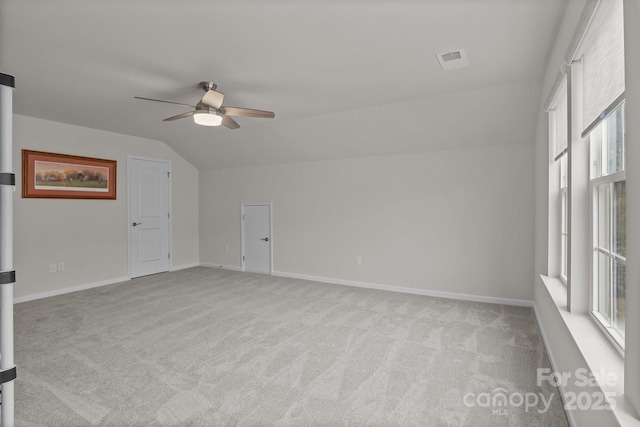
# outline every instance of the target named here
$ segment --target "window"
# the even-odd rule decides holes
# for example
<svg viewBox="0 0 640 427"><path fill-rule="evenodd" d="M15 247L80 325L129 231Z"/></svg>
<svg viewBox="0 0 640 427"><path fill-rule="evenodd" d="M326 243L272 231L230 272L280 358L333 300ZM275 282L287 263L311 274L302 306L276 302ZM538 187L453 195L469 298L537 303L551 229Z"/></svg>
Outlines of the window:
<svg viewBox="0 0 640 427"><path fill-rule="evenodd" d="M550 111L550 134L553 140L554 167L558 169L559 180L558 185L559 191L558 196L559 198L558 209L560 217L559 237L560 245L560 277L566 285L567 281L568 269L568 249L569 245L568 222L568 158L567 154L568 144L568 99L566 78L564 78L553 101Z"/></svg>
<svg viewBox="0 0 640 427"><path fill-rule="evenodd" d="M622 103L590 133L592 174L593 236L594 251L592 260L594 285L592 310L595 317L618 344L624 349L626 310L626 194L625 159L624 104Z"/></svg>
<svg viewBox="0 0 640 427"><path fill-rule="evenodd" d="M549 206L550 229L549 239L550 269L570 287L569 297L571 310L590 311L593 317L619 349L624 350L626 315L626 197L625 146L625 71L623 17L623 0L608 0L594 3L581 33L574 36L576 45L570 47L569 52L575 52L570 59L565 57L570 79L559 78L546 105L550 112L550 157L553 161L550 167ZM589 302L584 298L588 292Z"/></svg>
<svg viewBox="0 0 640 427"><path fill-rule="evenodd" d="M592 248L591 263L592 279L591 308L593 316L615 342L624 350L626 308L626 201L624 99L625 82L624 67L623 0L610 0L599 3L584 37L581 53L583 72L583 137L589 137L591 163L590 186L592 213Z"/></svg>

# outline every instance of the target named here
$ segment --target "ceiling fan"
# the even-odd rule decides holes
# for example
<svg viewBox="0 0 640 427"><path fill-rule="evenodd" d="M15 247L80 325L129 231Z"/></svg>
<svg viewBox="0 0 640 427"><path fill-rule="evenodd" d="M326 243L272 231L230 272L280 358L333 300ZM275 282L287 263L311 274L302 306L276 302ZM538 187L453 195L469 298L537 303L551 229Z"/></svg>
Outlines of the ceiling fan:
<svg viewBox="0 0 640 427"><path fill-rule="evenodd" d="M195 123L204 126L216 126L223 125L230 129L236 129L241 126L230 116L269 118L274 118L276 113L268 111L236 107L222 106L224 94L217 91L217 85L211 82L202 82L198 84L206 93L196 105L192 105L169 101L140 97L133 97L136 99L179 105L185 107L193 108L195 110L182 113L165 119L162 121L171 121L189 117L193 117Z"/></svg>

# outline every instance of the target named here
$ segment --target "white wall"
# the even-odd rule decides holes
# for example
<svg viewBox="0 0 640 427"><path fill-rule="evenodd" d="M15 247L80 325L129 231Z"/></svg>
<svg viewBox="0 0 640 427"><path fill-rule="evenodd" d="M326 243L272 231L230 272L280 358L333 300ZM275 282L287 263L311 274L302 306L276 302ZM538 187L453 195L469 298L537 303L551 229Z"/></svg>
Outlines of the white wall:
<svg viewBox="0 0 640 427"><path fill-rule="evenodd" d="M174 267L198 262L198 171L164 143L150 140L16 115L14 119L14 168L17 183L14 201L14 261L17 278L14 294L17 298L126 277L128 273L127 254L127 154L166 159L172 161L172 262ZM117 160L117 200L26 199L22 199L22 178L21 163L22 149L44 151ZM65 271L49 274L49 263L65 262Z"/></svg>
<svg viewBox="0 0 640 427"><path fill-rule="evenodd" d="M532 146L525 144L403 155L216 170L200 172L200 256L203 263L240 266L240 202L271 201L273 206L274 271L362 282L501 298L532 300L533 294L530 283L533 267L533 183ZM355 256L362 256L362 267L355 266ZM230 253L224 253L224 245L230 246Z"/></svg>

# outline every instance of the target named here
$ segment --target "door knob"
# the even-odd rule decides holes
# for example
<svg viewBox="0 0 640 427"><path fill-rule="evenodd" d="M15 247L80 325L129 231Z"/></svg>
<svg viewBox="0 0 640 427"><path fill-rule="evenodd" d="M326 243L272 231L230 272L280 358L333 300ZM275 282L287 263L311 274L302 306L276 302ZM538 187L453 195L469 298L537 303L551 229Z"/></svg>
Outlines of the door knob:
<svg viewBox="0 0 640 427"><path fill-rule="evenodd" d="M269 240L269 238L268 237L260 239L261 240L268 242Z"/></svg>
<svg viewBox="0 0 640 427"><path fill-rule="evenodd" d="M135 226L143 224L140 222L134 222L133 221L132 226L136 227Z"/></svg>

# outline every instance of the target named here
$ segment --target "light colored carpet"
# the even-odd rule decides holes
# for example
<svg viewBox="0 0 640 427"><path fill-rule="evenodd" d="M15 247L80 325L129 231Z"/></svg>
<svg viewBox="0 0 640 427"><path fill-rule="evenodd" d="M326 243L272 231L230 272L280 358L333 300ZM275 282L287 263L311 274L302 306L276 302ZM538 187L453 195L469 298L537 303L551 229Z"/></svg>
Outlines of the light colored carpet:
<svg viewBox="0 0 640 427"><path fill-rule="evenodd" d="M16 424L64 426L211 425L558 426L568 425L557 390L549 386L536 386L536 368L549 366L532 309L410 295L200 267L142 278L120 284L19 304L15 308L16 354L18 377L16 384ZM464 404L466 394L494 393L497 388L504 388L507 396L538 392L553 400L546 412L542 403L528 410L521 406L483 407Z"/></svg>

